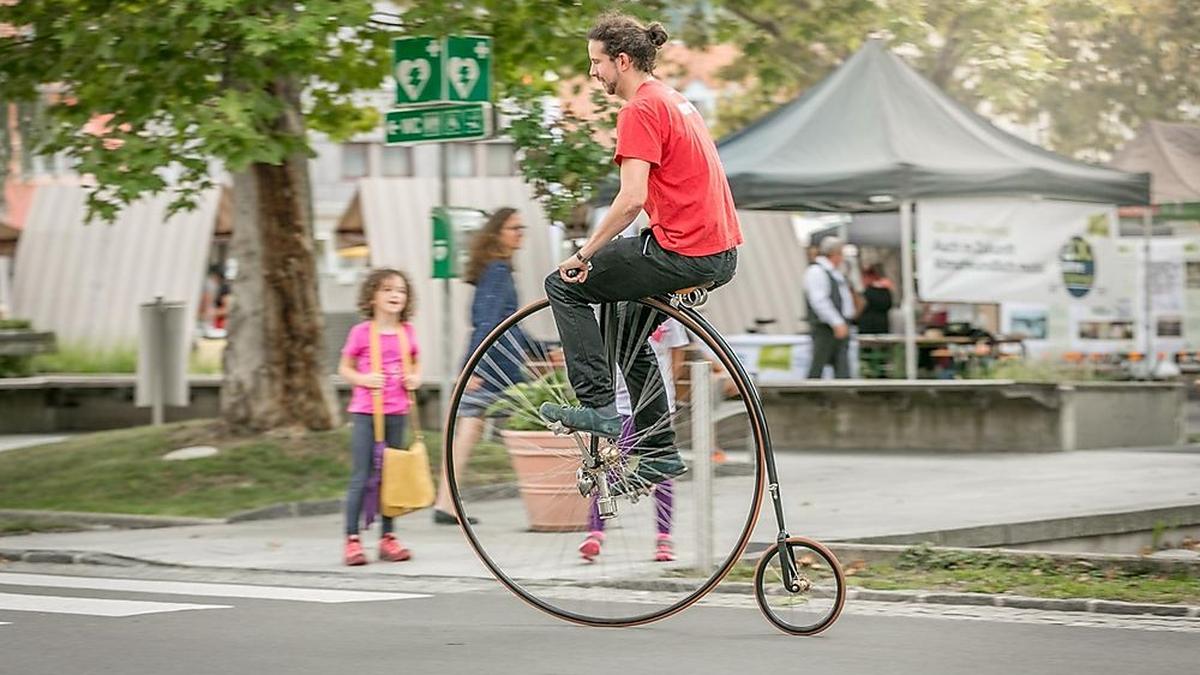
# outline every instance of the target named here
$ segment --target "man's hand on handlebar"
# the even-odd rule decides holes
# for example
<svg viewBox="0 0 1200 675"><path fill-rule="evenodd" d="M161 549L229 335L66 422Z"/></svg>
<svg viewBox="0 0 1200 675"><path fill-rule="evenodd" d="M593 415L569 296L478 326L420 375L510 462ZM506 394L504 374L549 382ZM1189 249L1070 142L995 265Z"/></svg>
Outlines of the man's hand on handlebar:
<svg viewBox="0 0 1200 675"><path fill-rule="evenodd" d="M591 263L581 259L578 255L573 254L558 265L561 278L568 283L582 283L586 281L589 272L591 268Z"/></svg>

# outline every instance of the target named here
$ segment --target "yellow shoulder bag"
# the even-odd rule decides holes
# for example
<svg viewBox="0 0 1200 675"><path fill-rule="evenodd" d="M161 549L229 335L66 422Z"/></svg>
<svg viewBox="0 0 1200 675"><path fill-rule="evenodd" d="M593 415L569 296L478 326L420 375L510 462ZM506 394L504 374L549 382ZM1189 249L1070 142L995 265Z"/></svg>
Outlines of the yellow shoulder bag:
<svg viewBox="0 0 1200 675"><path fill-rule="evenodd" d="M405 326L401 323L398 333L401 353L402 373L401 381L410 401L409 422L412 426L412 439L407 450L388 447L383 451L382 478L380 493L380 511L384 516L393 517L431 506L434 500L434 490L427 451L420 425L415 392L409 392L403 383L403 376L411 370L411 354ZM375 441L379 443L385 441L382 390L376 389L372 391ZM377 325L372 321L370 338L371 366L374 371L381 372L380 340Z"/></svg>

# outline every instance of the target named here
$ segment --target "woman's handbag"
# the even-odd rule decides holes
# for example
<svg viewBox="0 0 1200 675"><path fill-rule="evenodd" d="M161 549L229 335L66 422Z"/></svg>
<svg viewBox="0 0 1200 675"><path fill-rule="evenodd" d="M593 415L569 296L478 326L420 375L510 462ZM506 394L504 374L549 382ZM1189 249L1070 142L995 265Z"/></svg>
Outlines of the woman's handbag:
<svg viewBox="0 0 1200 675"><path fill-rule="evenodd" d="M381 463L380 512L387 517L393 517L431 506L435 496L428 455L420 425L415 392L408 392L410 402L409 419L413 429L411 441L407 449L388 448L385 441L382 391L376 388L372 392L377 462ZM402 372L402 388L404 377L411 369L410 358L411 354L405 327L401 325L398 332L401 352ZM371 322L371 363L373 371L380 372L380 359L379 335L377 326Z"/></svg>

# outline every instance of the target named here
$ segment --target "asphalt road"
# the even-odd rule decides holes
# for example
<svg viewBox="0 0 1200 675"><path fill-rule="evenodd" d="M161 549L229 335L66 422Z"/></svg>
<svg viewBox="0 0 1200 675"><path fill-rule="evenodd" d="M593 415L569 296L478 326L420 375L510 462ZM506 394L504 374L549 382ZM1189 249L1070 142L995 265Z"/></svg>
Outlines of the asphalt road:
<svg viewBox="0 0 1200 675"><path fill-rule="evenodd" d="M486 581L345 579L328 576L18 564L0 568L0 674L9 675L91 674L152 675L237 673L306 675L394 673L460 673L519 674L587 672L642 673L777 673L781 672L934 674L1043 673L1194 673L1200 641L1200 620L1085 615L984 608L853 603L829 632L816 638L789 637L775 631L755 609L752 598L722 594L664 622L634 629L589 629L546 618Z"/></svg>

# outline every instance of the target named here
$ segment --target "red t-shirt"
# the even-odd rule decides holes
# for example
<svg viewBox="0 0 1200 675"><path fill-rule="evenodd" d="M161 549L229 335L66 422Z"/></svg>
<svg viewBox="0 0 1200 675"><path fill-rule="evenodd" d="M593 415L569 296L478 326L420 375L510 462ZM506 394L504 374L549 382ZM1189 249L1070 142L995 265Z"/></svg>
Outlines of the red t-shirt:
<svg viewBox="0 0 1200 675"><path fill-rule="evenodd" d="M644 205L657 240L663 248L684 255L695 257L719 253L740 245L743 241L730 189L714 143L700 114L686 98L660 81L652 79L641 85L635 94L618 113L615 161L618 165L627 157L650 162L647 199Z"/></svg>

